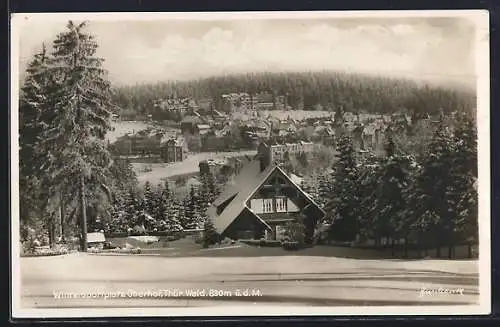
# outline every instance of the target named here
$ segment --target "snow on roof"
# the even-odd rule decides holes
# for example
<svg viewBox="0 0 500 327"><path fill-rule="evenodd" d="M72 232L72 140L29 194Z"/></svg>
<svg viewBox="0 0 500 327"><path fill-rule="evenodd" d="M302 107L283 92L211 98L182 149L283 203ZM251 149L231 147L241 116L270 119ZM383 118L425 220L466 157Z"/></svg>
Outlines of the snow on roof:
<svg viewBox="0 0 500 327"><path fill-rule="evenodd" d="M292 181L298 185L300 185L304 179L299 176L292 173L290 174L289 175Z"/></svg>
<svg viewBox="0 0 500 327"><path fill-rule="evenodd" d="M96 233L87 233L87 242L90 243L100 243L105 242L105 238L104 233L98 232L94 232Z"/></svg>

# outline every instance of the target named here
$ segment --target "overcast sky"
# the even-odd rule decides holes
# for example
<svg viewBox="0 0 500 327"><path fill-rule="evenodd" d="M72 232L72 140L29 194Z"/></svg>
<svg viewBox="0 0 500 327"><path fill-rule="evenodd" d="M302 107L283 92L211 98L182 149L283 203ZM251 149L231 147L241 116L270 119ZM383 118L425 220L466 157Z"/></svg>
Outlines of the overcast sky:
<svg viewBox="0 0 500 327"><path fill-rule="evenodd" d="M344 70L367 73L402 76L418 79L475 83L474 51L475 33L474 25L462 18L414 18L410 19L378 18L337 18L320 19L286 19L218 20L214 21L186 20L114 21L90 20L88 30L96 36L100 45L98 54L106 60L105 65L113 82L123 84L180 79L190 79L230 73L261 71ZM43 42L51 43L57 33L65 30L65 22L30 18L23 21L20 31L20 70L24 69L26 63Z"/></svg>

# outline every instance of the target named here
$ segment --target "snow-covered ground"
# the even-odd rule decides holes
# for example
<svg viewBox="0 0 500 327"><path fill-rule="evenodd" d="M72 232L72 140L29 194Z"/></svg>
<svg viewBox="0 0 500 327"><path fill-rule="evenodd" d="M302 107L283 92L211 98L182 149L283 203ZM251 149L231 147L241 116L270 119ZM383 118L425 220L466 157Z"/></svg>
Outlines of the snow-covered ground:
<svg viewBox="0 0 500 327"><path fill-rule="evenodd" d="M155 236L128 236L132 239L134 239L141 242L148 243L154 243L159 241L159 237Z"/></svg>
<svg viewBox="0 0 500 327"><path fill-rule="evenodd" d="M135 133L153 126L155 125L150 122L136 121L120 121L118 122L113 122L112 124L113 130L107 133L106 138L111 143L115 142L118 138L128 133Z"/></svg>
<svg viewBox="0 0 500 327"><path fill-rule="evenodd" d="M389 260L364 260L329 257L284 256L280 257L231 257L215 258L205 257L117 256L108 256L76 253L57 257L21 258L21 304L26 308L115 307L216 306L240 303L267 303L275 305L315 305L326 306L464 304L477 304L479 300L478 291L478 261L423 260L415 261ZM56 298L59 292L74 293L124 293L123 297L105 299L102 295L92 299L78 298ZM450 290L461 294L435 294L423 293L423 290ZM255 296L235 296L238 290L250 290ZM192 297L189 291L198 291L200 296ZM145 297L139 297L142 292L150 295ZM210 292L224 296L209 296Z"/></svg>
<svg viewBox="0 0 500 327"><path fill-rule="evenodd" d="M209 159L222 161L227 158L243 156L247 155L252 156L256 154L256 150L244 150L246 151L223 152L216 153L214 152L206 152L189 155L184 161L172 163L134 163L132 164L138 176L138 181L141 183L148 181L154 185L162 181L162 179L174 176L191 174L199 172L199 162L205 160ZM144 167L148 167L152 170L148 172L144 172Z"/></svg>

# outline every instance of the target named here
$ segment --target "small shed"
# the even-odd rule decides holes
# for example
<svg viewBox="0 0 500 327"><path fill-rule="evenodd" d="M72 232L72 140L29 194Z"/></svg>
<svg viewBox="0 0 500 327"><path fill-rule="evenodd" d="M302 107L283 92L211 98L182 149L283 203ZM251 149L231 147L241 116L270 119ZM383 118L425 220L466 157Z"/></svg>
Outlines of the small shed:
<svg viewBox="0 0 500 327"><path fill-rule="evenodd" d="M105 242L106 242L104 233L100 232L95 232L93 233L87 233L87 243L89 247L103 247Z"/></svg>

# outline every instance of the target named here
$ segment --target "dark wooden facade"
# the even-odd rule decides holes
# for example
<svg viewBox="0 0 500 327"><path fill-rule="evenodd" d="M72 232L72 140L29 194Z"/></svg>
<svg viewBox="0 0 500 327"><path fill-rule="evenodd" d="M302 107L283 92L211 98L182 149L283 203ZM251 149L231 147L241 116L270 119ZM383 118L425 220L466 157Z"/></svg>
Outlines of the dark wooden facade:
<svg viewBox="0 0 500 327"><path fill-rule="evenodd" d="M232 239L259 239L264 237L266 228L265 224L264 224L246 207L233 221L224 232L222 235L224 237L228 237Z"/></svg>

